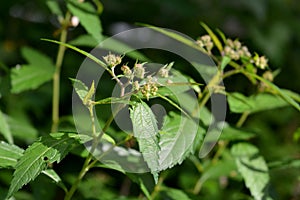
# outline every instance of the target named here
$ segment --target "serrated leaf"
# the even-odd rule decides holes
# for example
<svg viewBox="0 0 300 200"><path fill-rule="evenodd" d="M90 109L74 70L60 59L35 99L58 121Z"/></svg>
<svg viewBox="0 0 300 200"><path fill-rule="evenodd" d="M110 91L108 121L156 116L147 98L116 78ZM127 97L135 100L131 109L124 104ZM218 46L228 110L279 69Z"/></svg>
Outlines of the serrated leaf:
<svg viewBox="0 0 300 200"><path fill-rule="evenodd" d="M159 156L158 154L160 150L159 146L157 122L154 115L152 111L146 103L141 101L141 102L137 103L133 105L130 111L130 117L132 121L134 137L136 137L139 145L139 149L141 152L153 175L156 183L158 179L159 163Z"/></svg>
<svg viewBox="0 0 300 200"><path fill-rule="evenodd" d="M268 192L268 188L270 179L267 165L263 157L259 155L259 150L254 146L248 143L239 143L232 146L231 151L232 154L235 158L236 165L238 170L244 179L246 186L250 191L252 196L257 200L268 199L272 199Z"/></svg>
<svg viewBox="0 0 300 200"><path fill-rule="evenodd" d="M66 192L67 192L67 188L66 187L57 173L52 169L45 169L47 170L43 170L42 173L49 177L51 179L60 187Z"/></svg>
<svg viewBox="0 0 300 200"><path fill-rule="evenodd" d="M6 143L2 141L0 143L0 168L2 168L15 167L15 166L17 163L18 159L19 159L22 157L24 150L19 147L15 145Z"/></svg>
<svg viewBox="0 0 300 200"><path fill-rule="evenodd" d="M0 109L0 134L1 132L3 136L8 142L8 143L12 144L13 143L13 139L12 135L8 122L6 118Z"/></svg>
<svg viewBox="0 0 300 200"><path fill-rule="evenodd" d="M197 125L193 120L189 118L184 115L180 115L172 112L172 113L165 117L163 126L160 132L160 138L159 144L160 148L159 155L159 170L161 171L172 167L177 164L180 164L189 154L194 153L194 144L197 137L197 134L203 137L206 131Z"/></svg>
<svg viewBox="0 0 300 200"><path fill-rule="evenodd" d="M90 2L86 2L80 3L78 1L72 0L73 1L68 1L67 6L70 11L73 15L78 17L80 21L80 23L90 35L91 35L99 42L103 39L102 32L102 28L100 20L96 10L95 9L91 4Z"/></svg>
<svg viewBox="0 0 300 200"><path fill-rule="evenodd" d="M284 100L278 96L272 94L266 93L261 93L247 97L240 93L230 93L227 97L227 98L229 105L230 111L236 113L241 113L246 112L253 113L266 110L278 108L286 106L288 106L288 103Z"/></svg>
<svg viewBox="0 0 300 200"><path fill-rule="evenodd" d="M68 153L75 144L79 144L80 138L78 134L72 133L54 133L47 136L41 137L37 142L33 143L30 147L25 150L24 155L20 159L15 167L16 169L14 173L10 188L9 189L7 197L10 197L24 185L35 179L47 166L47 163L60 162Z"/></svg>

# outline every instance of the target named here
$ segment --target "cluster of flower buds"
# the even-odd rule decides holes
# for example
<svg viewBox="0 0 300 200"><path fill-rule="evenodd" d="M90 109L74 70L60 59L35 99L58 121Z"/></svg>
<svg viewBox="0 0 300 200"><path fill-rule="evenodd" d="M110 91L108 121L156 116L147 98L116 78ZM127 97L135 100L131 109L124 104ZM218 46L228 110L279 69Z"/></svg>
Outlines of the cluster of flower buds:
<svg viewBox="0 0 300 200"><path fill-rule="evenodd" d="M131 78L133 73L132 72L130 68L126 65L123 65L121 68L121 69L123 73L126 78Z"/></svg>
<svg viewBox="0 0 300 200"><path fill-rule="evenodd" d="M154 82L152 77L150 76L147 77L147 82L142 86L141 91L141 92L146 99L149 100L150 96L155 96L158 89L157 84Z"/></svg>
<svg viewBox="0 0 300 200"><path fill-rule="evenodd" d="M174 63L175 62L171 62L171 63L165 65L161 68L159 69L158 74L160 77L164 78L168 78L169 76L169 72Z"/></svg>
<svg viewBox="0 0 300 200"><path fill-rule="evenodd" d="M122 58L121 56L109 53L109 54L103 57L104 60L109 67L111 67L111 68L116 66L122 62Z"/></svg>
<svg viewBox="0 0 300 200"><path fill-rule="evenodd" d="M214 45L212 41L210 36L208 35L204 35L200 37L196 42L196 44L197 44L201 47L206 49L208 53L210 53Z"/></svg>
<svg viewBox="0 0 300 200"><path fill-rule="evenodd" d="M266 69L266 68L268 65L268 60L265 56L261 56L255 55L253 59L255 65L261 69L264 69L262 70Z"/></svg>
<svg viewBox="0 0 300 200"><path fill-rule="evenodd" d="M244 46L237 40L232 41L231 39L227 39L226 42L226 46L224 48L224 54L234 60L238 60L242 57L246 57L250 58L251 56L251 54L246 46Z"/></svg>
<svg viewBox="0 0 300 200"><path fill-rule="evenodd" d="M144 65L147 63L135 63L133 70L134 68L134 75L136 78L143 79L145 76L145 70Z"/></svg>

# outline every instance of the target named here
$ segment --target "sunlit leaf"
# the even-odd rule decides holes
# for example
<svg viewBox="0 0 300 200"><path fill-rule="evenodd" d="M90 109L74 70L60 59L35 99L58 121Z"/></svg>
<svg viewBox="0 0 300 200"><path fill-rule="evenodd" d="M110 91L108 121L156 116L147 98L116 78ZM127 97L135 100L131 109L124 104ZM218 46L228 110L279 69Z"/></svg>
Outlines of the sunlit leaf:
<svg viewBox="0 0 300 200"><path fill-rule="evenodd" d="M15 167L16 169L14 173L10 188L9 189L7 197L10 197L24 185L33 180L46 168L48 163L52 163L56 162L59 163L68 153L74 145L78 144L79 139L79 135L74 133L53 133L53 134L46 136L40 138L37 142L33 143L30 147L25 150L24 154L17 163Z"/></svg>
<svg viewBox="0 0 300 200"><path fill-rule="evenodd" d="M159 155L159 170L161 171L172 167L177 164L180 164L187 156L195 151L194 147L194 143L201 140L205 134L205 130L202 128L191 119L182 114L182 115L177 114L172 112L167 116L165 117L163 126L160 131L159 144L160 148Z"/></svg>
<svg viewBox="0 0 300 200"><path fill-rule="evenodd" d="M268 188L270 179L267 165L263 157L259 155L259 150L254 146L248 143L238 143L231 148L231 152L235 159L238 170L244 179L246 186L250 190L251 194L256 200L260 200L267 199L267 200L272 199L269 194Z"/></svg>
<svg viewBox="0 0 300 200"><path fill-rule="evenodd" d="M157 122L154 115L152 111L147 104L142 101L133 105L130 111L130 116L132 121L133 127L133 132L139 144L139 150L141 151L144 158L147 163L149 168L150 168L156 182L157 182L158 178L159 164L159 152L160 150L159 143Z"/></svg>
<svg viewBox="0 0 300 200"><path fill-rule="evenodd" d="M2 141L0 143L0 168L15 167L15 166L20 158L22 157L24 150L19 147L15 145L6 143Z"/></svg>

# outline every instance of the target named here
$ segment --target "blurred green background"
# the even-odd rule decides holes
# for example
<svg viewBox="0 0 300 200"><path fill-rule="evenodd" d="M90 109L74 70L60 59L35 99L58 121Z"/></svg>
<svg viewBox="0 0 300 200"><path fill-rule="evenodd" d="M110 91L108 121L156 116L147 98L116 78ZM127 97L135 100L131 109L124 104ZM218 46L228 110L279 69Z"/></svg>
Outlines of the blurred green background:
<svg viewBox="0 0 300 200"><path fill-rule="evenodd" d="M200 27L199 22L203 21L213 29L218 28L224 32L228 37L238 38L251 49L267 56L272 70L281 69L280 74L276 77L275 82L280 87L290 89L298 93L300 92L300 68L299 64L300 52L300 4L298 0L241 0L237 1L217 0L101 0L104 10L100 17L105 35L109 36L135 26L136 22L144 23L176 30L196 39L200 35L204 34L204 30ZM39 38L51 38L57 39L55 32L59 27L56 17L51 14L44 0L13 0L0 2L0 75L6 74L4 66L13 67L24 62L20 55L20 48L24 46L31 46L50 56L54 59L57 51L57 46L43 42ZM246 126L255 126L254 128L264 133L255 141L268 161L288 157L300 157L299 143L293 141L293 134L300 123L300 115L292 108L283 108L277 110L255 115L247 121ZM45 132L49 129L51 121L46 122L42 119L50 119L51 109L51 84L46 84L36 92L28 92L8 98L0 99L0 106L3 111L12 115L17 115L17 111L22 105L15 105L20 101L27 101L24 105L29 106L27 114L34 125ZM278 171L271 171L275 189L282 194L283 199L291 198L296 192L299 198L300 188L300 172L296 169ZM65 66L62 71L63 85L61 99L62 105L61 114L66 115L71 113L70 103L72 88L67 77L74 77L81 61L73 52L68 52L65 59ZM9 79L0 78L0 91L3 96L9 91ZM84 31L80 26L70 30L69 39L74 38ZM240 84L235 81L227 84Z"/></svg>

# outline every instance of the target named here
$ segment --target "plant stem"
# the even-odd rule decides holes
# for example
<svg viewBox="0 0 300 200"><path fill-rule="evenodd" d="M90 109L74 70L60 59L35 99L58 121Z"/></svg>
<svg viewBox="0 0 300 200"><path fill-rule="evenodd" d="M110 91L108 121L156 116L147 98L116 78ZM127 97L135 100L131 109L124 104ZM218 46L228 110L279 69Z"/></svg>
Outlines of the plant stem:
<svg viewBox="0 0 300 200"><path fill-rule="evenodd" d="M92 154L89 154L85 161L83 166L76 180L73 184L69 191L67 193L64 199L65 200L70 200L77 189L79 184L84 176L89 170L90 168L89 164L92 159Z"/></svg>
<svg viewBox="0 0 300 200"><path fill-rule="evenodd" d="M52 123L51 132L56 132L58 128L59 120L59 107L60 87L60 73L66 47L62 45L59 45L59 48L58 52L55 66L56 66L54 75L53 76L53 89L52 108ZM71 13L67 12L64 20L62 23L62 28L60 38L60 42L65 43L67 39L67 35L68 31L67 32L69 22L71 17Z"/></svg>

